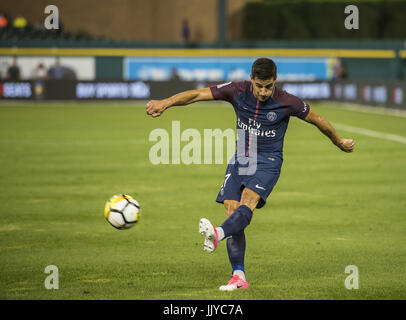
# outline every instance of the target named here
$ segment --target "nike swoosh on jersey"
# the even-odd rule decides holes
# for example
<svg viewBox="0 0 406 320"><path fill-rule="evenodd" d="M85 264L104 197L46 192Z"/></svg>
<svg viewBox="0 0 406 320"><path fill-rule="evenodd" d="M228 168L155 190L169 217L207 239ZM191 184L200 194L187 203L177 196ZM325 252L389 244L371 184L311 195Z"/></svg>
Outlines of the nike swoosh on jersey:
<svg viewBox="0 0 406 320"><path fill-rule="evenodd" d="M262 187L257 184L255 187L261 189L265 190L266 189Z"/></svg>

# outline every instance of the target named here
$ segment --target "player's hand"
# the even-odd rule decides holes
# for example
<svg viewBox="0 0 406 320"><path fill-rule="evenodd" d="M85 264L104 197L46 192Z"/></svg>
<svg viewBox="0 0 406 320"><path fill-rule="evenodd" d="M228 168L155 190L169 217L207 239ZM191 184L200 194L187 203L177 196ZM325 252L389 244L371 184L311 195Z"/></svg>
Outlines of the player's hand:
<svg viewBox="0 0 406 320"><path fill-rule="evenodd" d="M162 100L152 100L148 102L146 106L146 111L148 115L150 115L155 118L156 117L160 116L165 110L167 108L167 104Z"/></svg>
<svg viewBox="0 0 406 320"><path fill-rule="evenodd" d="M337 145L342 151L347 152L353 152L355 143L353 139L340 139L339 143Z"/></svg>

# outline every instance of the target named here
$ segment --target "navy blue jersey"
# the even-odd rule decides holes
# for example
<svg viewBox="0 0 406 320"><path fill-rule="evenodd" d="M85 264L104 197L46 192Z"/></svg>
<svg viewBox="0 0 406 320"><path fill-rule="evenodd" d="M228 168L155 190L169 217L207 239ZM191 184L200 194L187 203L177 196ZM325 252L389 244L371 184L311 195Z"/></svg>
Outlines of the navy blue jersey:
<svg viewBox="0 0 406 320"><path fill-rule="evenodd" d="M252 85L251 81L242 81L240 82L231 82L210 87L214 99L228 101L233 105L237 120L237 129L241 129L245 131L245 150L249 153L250 145L253 134L257 137L257 152L265 154L276 153L282 157L284 137L288 126L290 116L295 116L303 120L310 111L310 106L297 97L275 86L272 95L267 101L263 102L256 99L253 94Z"/></svg>

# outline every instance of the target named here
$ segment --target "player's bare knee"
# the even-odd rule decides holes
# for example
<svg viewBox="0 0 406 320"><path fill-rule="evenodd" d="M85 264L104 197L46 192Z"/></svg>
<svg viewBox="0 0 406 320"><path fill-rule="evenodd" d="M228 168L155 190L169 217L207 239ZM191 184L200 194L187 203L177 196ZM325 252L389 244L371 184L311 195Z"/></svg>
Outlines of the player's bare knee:
<svg viewBox="0 0 406 320"><path fill-rule="evenodd" d="M250 208L252 212L254 211L260 199L260 196L255 192L249 189L245 188L243 191L241 198L240 205L245 205Z"/></svg>

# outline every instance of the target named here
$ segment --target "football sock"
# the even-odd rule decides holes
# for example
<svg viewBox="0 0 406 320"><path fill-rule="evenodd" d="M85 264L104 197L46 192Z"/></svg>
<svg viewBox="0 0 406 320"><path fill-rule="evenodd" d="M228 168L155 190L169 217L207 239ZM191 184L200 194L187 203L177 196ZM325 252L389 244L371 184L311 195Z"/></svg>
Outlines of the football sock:
<svg viewBox="0 0 406 320"><path fill-rule="evenodd" d="M233 274L238 274L241 278L245 280L244 269L244 259L246 246L246 242L244 230L239 232L227 238L227 248L229 260L232 266Z"/></svg>
<svg viewBox="0 0 406 320"><path fill-rule="evenodd" d="M220 227L224 230L224 237L229 237L227 236L233 235L242 231L248 226L252 218L252 212L250 208L244 205L240 205L234 213L226 219Z"/></svg>
<svg viewBox="0 0 406 320"><path fill-rule="evenodd" d="M240 270L235 270L234 272L233 270L233 275L238 275L242 280L246 281L245 275L244 271Z"/></svg>
<svg viewBox="0 0 406 320"><path fill-rule="evenodd" d="M224 232L223 228L219 227L216 228L216 229L218 237L218 241L220 241L224 239Z"/></svg>

